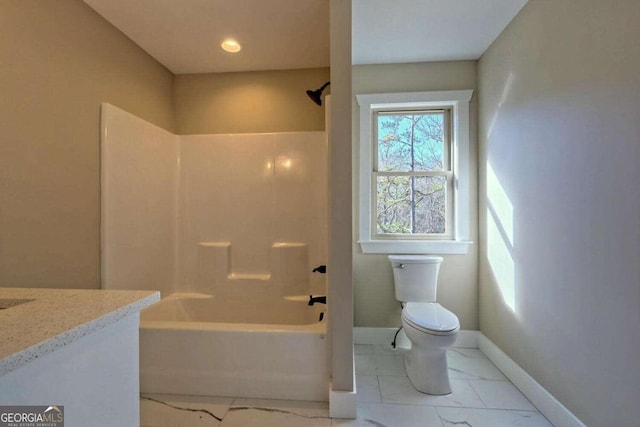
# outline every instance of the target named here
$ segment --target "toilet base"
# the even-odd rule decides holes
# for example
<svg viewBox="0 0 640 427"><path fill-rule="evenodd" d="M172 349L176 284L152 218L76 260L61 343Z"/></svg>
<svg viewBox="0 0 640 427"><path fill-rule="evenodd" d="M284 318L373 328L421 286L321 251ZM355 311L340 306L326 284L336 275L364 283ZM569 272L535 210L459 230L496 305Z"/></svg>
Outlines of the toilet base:
<svg viewBox="0 0 640 427"><path fill-rule="evenodd" d="M448 373L448 367L446 355L446 348L440 348L428 350L421 350L413 348L405 354L405 369L411 383L417 390L423 393L433 395L446 395L452 393Z"/></svg>

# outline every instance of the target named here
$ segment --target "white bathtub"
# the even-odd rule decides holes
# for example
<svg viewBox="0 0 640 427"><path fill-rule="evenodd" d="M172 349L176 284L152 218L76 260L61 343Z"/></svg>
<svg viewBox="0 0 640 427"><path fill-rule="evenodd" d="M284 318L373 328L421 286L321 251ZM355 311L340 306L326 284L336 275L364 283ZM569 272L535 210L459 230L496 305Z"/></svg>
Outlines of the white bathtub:
<svg viewBox="0 0 640 427"><path fill-rule="evenodd" d="M328 399L329 363L326 333L326 318L319 322L321 313L327 311L324 304L307 305L308 297L284 298L255 298L249 299L192 294L173 294L157 304L142 311L140 330L141 392L219 396L227 396L324 401Z"/></svg>

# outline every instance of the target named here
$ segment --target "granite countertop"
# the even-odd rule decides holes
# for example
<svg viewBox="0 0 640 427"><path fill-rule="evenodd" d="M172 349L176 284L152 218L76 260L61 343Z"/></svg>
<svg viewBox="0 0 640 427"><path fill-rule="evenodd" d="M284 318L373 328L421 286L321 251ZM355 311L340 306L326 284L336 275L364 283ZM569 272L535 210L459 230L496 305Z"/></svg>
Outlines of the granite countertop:
<svg viewBox="0 0 640 427"><path fill-rule="evenodd" d="M0 376L28 363L29 361L42 356L135 313L160 300L159 292L145 291L20 288L0 288Z"/></svg>

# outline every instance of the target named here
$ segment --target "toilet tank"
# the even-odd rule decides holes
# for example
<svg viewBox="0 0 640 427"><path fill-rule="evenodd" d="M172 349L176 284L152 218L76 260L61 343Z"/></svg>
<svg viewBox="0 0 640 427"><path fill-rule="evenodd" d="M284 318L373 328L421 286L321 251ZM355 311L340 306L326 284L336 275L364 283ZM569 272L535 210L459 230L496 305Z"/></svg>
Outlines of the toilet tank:
<svg viewBox="0 0 640 427"><path fill-rule="evenodd" d="M439 269L444 258L438 256L420 255L389 255L388 258L391 264L394 278L395 296L398 301L407 302L436 302L437 284Z"/></svg>

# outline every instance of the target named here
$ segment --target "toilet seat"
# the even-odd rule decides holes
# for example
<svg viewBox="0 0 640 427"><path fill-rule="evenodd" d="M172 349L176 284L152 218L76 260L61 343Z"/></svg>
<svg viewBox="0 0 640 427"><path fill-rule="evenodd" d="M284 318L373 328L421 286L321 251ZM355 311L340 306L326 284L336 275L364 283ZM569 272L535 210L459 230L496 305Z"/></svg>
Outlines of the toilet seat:
<svg viewBox="0 0 640 427"><path fill-rule="evenodd" d="M410 326L422 332L434 335L451 335L456 333L459 328L459 321L456 315L437 303L408 302L402 312L402 319Z"/></svg>

